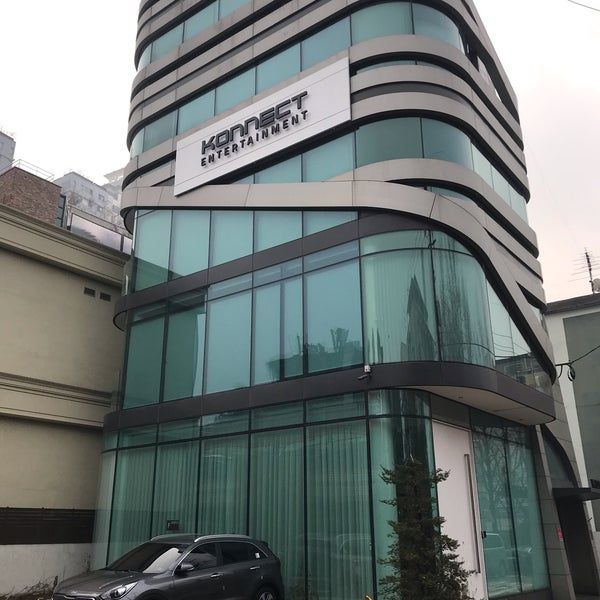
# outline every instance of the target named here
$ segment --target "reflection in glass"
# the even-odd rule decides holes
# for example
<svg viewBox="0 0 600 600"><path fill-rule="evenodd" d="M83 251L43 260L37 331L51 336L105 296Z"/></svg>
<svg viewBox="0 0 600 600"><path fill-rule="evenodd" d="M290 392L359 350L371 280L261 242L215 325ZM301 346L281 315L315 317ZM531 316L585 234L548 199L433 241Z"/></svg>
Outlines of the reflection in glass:
<svg viewBox="0 0 600 600"><path fill-rule="evenodd" d="M389 536L391 532L389 521L397 521L398 517L395 507L386 504L385 500L392 500L395 493L395 489L380 478L384 468L392 469L410 459L416 460L432 471L434 467L432 430L430 421L426 419L397 416L398 417L374 419L370 421L371 457L374 535L374 547L377 559L387 558L391 541ZM389 573L389 566L377 563L377 581ZM376 394L384 396L388 395L392 396L396 393L391 390L382 390ZM391 397L387 402L395 402Z"/></svg>
<svg viewBox="0 0 600 600"><path fill-rule="evenodd" d="M207 337L207 353L205 379L205 393L210 393L244 387L248 387L250 382L250 346L251 324L251 305L252 295L250 291L212 301L209 305Z"/></svg>
<svg viewBox="0 0 600 600"><path fill-rule="evenodd" d="M163 401L202 395L206 310L205 305L201 305L191 310L172 314L169 320L166 352L164 368L165 372L164 390Z"/></svg>
<svg viewBox="0 0 600 600"><path fill-rule="evenodd" d="M488 590L490 598L519 593L521 591L516 553L515 531L512 516L505 455L504 440L475 433L473 438L477 483L482 530L487 531L483 543Z"/></svg>
<svg viewBox="0 0 600 600"><path fill-rule="evenodd" d="M419 250L404 250L363 257L362 263L363 316L365 332L366 360L368 364L439 359L438 355L432 268L429 251Z"/></svg>
<svg viewBox="0 0 600 600"><path fill-rule="evenodd" d="M327 370L362 363L362 345L360 291L358 261L354 260L335 266L319 270L305 276L307 349L308 359L308 371L313 372Z"/></svg>
<svg viewBox="0 0 600 600"><path fill-rule="evenodd" d="M461 253L444 251L434 251L433 256L436 298L439 312L442 360L494 367L493 345L485 276L481 267L474 258Z"/></svg>
<svg viewBox="0 0 600 600"><path fill-rule="evenodd" d="M135 254L136 260L135 287L136 291L162 283L167 280L168 271L171 218L171 211L163 210L156 210L152 211L141 211L137 213L136 225Z"/></svg>
<svg viewBox="0 0 600 600"><path fill-rule="evenodd" d="M162 350L164 327L164 317L153 320L141 322L131 327L129 334L125 382L123 398L123 408L128 408L156 403L159 401L162 360Z"/></svg>

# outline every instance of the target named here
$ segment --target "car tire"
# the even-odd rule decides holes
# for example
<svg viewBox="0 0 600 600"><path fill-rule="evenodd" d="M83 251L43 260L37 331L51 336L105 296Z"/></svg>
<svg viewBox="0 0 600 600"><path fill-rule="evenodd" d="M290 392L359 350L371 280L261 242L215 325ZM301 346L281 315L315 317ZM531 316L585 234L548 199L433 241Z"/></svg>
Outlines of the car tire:
<svg viewBox="0 0 600 600"><path fill-rule="evenodd" d="M254 600L278 600L278 596L276 592L271 588L265 588L260 589L255 595Z"/></svg>

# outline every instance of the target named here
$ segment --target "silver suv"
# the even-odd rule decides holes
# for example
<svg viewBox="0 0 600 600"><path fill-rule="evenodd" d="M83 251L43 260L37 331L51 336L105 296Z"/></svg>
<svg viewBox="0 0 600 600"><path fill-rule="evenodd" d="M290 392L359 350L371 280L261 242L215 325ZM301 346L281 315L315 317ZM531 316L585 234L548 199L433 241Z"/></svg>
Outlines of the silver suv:
<svg viewBox="0 0 600 600"><path fill-rule="evenodd" d="M158 536L132 550L103 569L74 577L59 583L54 592L52 600L169 600L285 600L279 560L271 551L266 543L245 536L229 535L200 536L192 534Z"/></svg>

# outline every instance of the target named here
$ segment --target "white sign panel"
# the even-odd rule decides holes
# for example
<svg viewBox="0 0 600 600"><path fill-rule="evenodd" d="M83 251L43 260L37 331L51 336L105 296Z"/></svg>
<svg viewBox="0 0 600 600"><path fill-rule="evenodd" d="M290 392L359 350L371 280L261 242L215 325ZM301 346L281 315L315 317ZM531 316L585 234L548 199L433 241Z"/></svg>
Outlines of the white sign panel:
<svg viewBox="0 0 600 600"><path fill-rule="evenodd" d="M216 122L178 142L177 147L174 195L179 195L288 147L351 119L349 63L348 59L344 58L231 115Z"/></svg>

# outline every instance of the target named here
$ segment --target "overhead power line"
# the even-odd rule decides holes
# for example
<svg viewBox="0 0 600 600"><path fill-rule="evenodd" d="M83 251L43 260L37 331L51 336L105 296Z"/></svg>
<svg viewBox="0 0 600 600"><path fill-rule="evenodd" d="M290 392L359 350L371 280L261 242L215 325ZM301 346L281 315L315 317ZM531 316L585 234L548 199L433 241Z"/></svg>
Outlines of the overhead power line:
<svg viewBox="0 0 600 600"><path fill-rule="evenodd" d="M578 2L575 0L568 0L568 2L575 4L582 7L587 8L596 12L600 12L600 8L598 8L579 2Z"/></svg>
<svg viewBox="0 0 600 600"><path fill-rule="evenodd" d="M555 365L557 368L560 367L560 371L558 375L558 379L562 375L564 367L568 367L567 375L570 381L574 381L576 377L576 373L573 365L577 362L588 356L600 348L600 344L579 357L569 362L561 363Z"/></svg>

